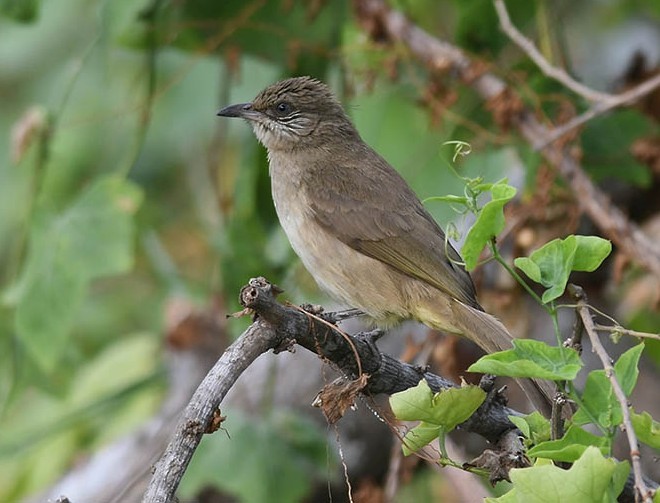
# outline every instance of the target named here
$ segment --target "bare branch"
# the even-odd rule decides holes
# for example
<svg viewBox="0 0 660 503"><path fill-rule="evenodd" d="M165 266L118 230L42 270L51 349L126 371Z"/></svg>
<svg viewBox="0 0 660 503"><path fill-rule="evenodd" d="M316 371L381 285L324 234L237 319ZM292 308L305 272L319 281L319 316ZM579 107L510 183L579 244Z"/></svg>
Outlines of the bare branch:
<svg viewBox="0 0 660 503"><path fill-rule="evenodd" d="M650 93L660 86L660 74L658 74L635 87L621 94L614 96L608 101L595 103L587 110L581 114L574 117L565 123L550 130L544 139L544 142L535 146L536 150L541 150L550 144L559 139L574 129L586 123L590 120L611 110L618 107L630 104Z"/></svg>
<svg viewBox="0 0 660 503"><path fill-rule="evenodd" d="M590 88L572 78L564 69L551 65L545 57L540 52L533 43L518 30L512 22L505 5L504 0L494 0L494 5L499 18L502 30L528 57L534 61L544 74L556 80L566 87L587 100L595 102L607 102L615 98L613 95L597 91Z"/></svg>
<svg viewBox="0 0 660 503"><path fill-rule="evenodd" d="M635 489L643 502L652 503L653 491L647 487L643 475L639 445L632 424L627 398L616 376L611 357L607 353L598 336L584 291L576 285L570 285L569 290L577 301L577 311L582 321L585 331L588 335L592 346L592 350L597 354L603 366L605 373L611 384L615 395L621 409L623 417L623 424L630 448L630 454L635 482Z"/></svg>
<svg viewBox="0 0 660 503"><path fill-rule="evenodd" d="M169 443L163 455L156 464L153 477L143 498L144 503L168 503L173 501L175 491L204 433L210 433L221 417L220 404L239 376L257 357L277 345L279 341L276 333L268 323L256 321L226 350L199 386L184 411L176 427L174 436Z"/></svg>
<svg viewBox="0 0 660 503"><path fill-rule="evenodd" d="M587 100L595 103L588 110L548 132L543 143L534 146L539 151L574 129L584 124L590 120L615 108L630 104L650 93L660 86L660 74L654 76L631 89L617 95L599 92L588 87L572 78L565 70L551 65L535 46L532 41L525 37L513 24L508 13L504 0L494 0L494 5L500 21L502 29L507 36L522 49L528 57L534 61L544 74L555 79L566 87Z"/></svg>
<svg viewBox="0 0 660 503"><path fill-rule="evenodd" d="M608 332L614 334L619 334L637 338L646 338L660 341L660 334L657 334L632 330L619 326L609 326L605 325L595 324L594 326L597 331L603 331Z"/></svg>

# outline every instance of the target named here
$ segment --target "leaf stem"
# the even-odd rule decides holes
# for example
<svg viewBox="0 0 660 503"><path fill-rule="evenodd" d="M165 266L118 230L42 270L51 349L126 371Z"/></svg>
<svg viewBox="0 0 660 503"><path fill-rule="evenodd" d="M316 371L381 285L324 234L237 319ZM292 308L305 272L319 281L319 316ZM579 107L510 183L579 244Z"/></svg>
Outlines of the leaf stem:
<svg viewBox="0 0 660 503"><path fill-rule="evenodd" d="M492 239L489 244L492 254L496 261L506 269L509 274L521 285L548 313L552 315L552 311L533 290L525 281L506 261L501 255L494 242Z"/></svg>

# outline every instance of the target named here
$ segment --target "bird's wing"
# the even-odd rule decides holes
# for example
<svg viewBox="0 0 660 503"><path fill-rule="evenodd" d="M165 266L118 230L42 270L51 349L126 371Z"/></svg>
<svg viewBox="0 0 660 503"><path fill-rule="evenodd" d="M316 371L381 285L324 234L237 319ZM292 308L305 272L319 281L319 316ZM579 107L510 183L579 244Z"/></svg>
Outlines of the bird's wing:
<svg viewBox="0 0 660 503"><path fill-rule="evenodd" d="M474 284L461 264L461 257L445 238L445 234L400 175L388 163L372 150L367 148L352 150L351 160L338 158L332 167L318 165L307 172L311 179L305 185L313 214L320 225L334 234L343 242L361 253L387 264L397 270L427 283L468 305L481 309L476 299ZM359 185L350 182L359 175L364 182Z"/></svg>

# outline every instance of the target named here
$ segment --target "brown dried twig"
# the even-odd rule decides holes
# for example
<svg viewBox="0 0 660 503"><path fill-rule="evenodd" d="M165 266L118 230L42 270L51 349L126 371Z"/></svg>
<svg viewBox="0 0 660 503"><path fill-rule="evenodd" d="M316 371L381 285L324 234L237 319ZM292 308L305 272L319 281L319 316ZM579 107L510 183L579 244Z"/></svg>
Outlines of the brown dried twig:
<svg viewBox="0 0 660 503"><path fill-rule="evenodd" d="M642 470L639 446L633 427L627 398L616 376L611 357L607 353L598 336L591 314L586 295L582 289L575 285L570 285L569 290L577 301L576 308L592 346L592 351L596 353L601 361L606 375L610 382L617 400L621 408L623 419L623 426L630 448L630 454L635 483L635 489L642 501L651 503L653 496L653 492L645 483Z"/></svg>
<svg viewBox="0 0 660 503"><path fill-rule="evenodd" d="M562 68L554 66L541 54L532 41L523 35L515 26L511 20L505 5L504 0L494 0L494 5L503 31L541 70L544 74L556 80L566 87L589 101L600 102L607 102L615 97L610 94L601 92L594 90L575 80Z"/></svg>
<svg viewBox="0 0 660 503"><path fill-rule="evenodd" d="M597 331L603 331L608 332L612 334L619 334L636 338L644 339L645 338L660 341L660 334L649 333L647 332L642 332L629 329L616 325L617 326L609 326L605 325L595 324L594 326Z"/></svg>
<svg viewBox="0 0 660 503"><path fill-rule="evenodd" d="M615 95L594 90L572 78L564 69L552 65L540 52L533 43L518 30L512 22L508 13L504 0L494 0L494 5L499 18L502 30L541 70L544 74L556 80L575 93L594 104L583 113L556 127L548 132L542 143L533 146L538 150L542 149L588 121L613 109L630 104L647 95L660 86L660 73L625 92Z"/></svg>

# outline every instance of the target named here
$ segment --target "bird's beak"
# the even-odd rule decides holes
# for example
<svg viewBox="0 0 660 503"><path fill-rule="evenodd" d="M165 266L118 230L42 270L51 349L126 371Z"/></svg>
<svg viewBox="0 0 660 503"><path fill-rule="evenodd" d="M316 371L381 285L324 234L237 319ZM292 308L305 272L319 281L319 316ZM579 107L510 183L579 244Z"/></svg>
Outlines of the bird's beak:
<svg viewBox="0 0 660 503"><path fill-rule="evenodd" d="M253 119L259 113L254 110L251 103L242 103L228 106L218 111L217 114L218 116L231 117L235 117L247 119Z"/></svg>

